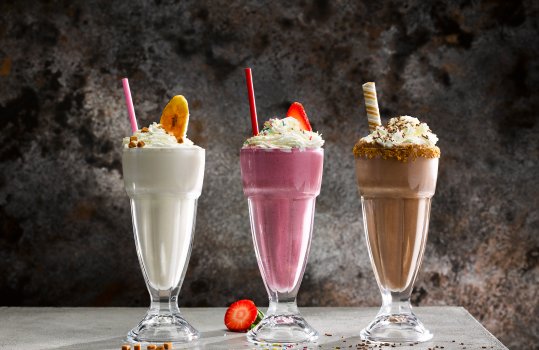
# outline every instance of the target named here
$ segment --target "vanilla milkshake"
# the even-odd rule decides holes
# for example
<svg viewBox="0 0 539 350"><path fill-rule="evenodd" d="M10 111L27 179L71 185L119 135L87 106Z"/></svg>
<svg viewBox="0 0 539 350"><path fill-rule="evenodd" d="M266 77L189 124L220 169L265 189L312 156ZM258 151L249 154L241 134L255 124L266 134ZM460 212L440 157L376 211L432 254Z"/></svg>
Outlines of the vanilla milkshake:
<svg viewBox="0 0 539 350"><path fill-rule="evenodd" d="M161 137L168 134L154 123L146 133L138 133L138 140L146 140L144 148L129 148L126 139L122 158L125 188L131 200L134 231L139 248L139 258L149 285L156 290L170 290L177 287L185 272L190 251L195 222L196 202L201 193L205 160L203 148L187 143L179 144L171 137L172 143L166 144Z"/></svg>
<svg viewBox="0 0 539 350"><path fill-rule="evenodd" d="M125 189L130 199L136 247L141 268L152 300L149 311L140 324L129 332L127 340L131 342L162 342L169 341L181 343L197 338L200 334L182 318L177 303L177 299L186 270L191 250L195 224L197 199L201 194L205 161L205 149L195 145L185 135L187 121L182 119L188 118L188 112L182 114L181 109L187 111L187 100L174 98L167 106L159 124L155 123L137 131L132 136L124 138L122 159ZM177 129L167 131L165 118L176 118L172 125L183 129L180 136L174 133ZM181 108L174 107L175 112L169 115L165 113L173 104L179 104Z"/></svg>
<svg viewBox="0 0 539 350"><path fill-rule="evenodd" d="M421 263L427 239L431 200L435 191L440 151L435 145L438 139L430 130L428 126L417 119L409 116L402 116L390 120L386 126L379 125L367 136L359 140L353 151L356 158L356 168L357 180L363 208L363 218L369 254L376 279L383 297L383 305L377 317L361 334L365 339L376 341L420 341L431 339L432 335L413 314L409 301L415 279Z"/></svg>

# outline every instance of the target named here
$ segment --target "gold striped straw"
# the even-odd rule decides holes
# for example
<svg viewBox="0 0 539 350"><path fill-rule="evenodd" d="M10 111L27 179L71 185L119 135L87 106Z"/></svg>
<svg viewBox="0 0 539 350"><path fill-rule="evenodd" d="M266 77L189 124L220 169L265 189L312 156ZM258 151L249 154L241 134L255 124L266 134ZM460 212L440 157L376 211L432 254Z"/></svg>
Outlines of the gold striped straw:
<svg viewBox="0 0 539 350"><path fill-rule="evenodd" d="M368 120L369 127L370 131L374 131L376 127L381 125L381 122L379 110L376 93L375 84L374 82L368 82L362 85L365 102Z"/></svg>

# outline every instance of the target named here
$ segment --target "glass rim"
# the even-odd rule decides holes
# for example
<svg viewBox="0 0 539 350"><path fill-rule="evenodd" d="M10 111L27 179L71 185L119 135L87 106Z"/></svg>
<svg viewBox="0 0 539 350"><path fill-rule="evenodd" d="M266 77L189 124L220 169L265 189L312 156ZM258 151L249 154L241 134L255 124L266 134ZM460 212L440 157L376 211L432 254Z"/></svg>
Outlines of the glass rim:
<svg viewBox="0 0 539 350"><path fill-rule="evenodd" d="M250 147L241 147L240 152L248 151L259 152L274 152L291 153L295 151L304 152L323 152L324 150L322 147L318 148L302 148L298 147L288 148L270 148Z"/></svg>
<svg viewBox="0 0 539 350"><path fill-rule="evenodd" d="M136 153L149 152L205 152L205 149L199 146L194 147L151 147L145 148L147 147L138 148L140 147L127 148L123 148L122 152L125 153L133 153L138 152Z"/></svg>

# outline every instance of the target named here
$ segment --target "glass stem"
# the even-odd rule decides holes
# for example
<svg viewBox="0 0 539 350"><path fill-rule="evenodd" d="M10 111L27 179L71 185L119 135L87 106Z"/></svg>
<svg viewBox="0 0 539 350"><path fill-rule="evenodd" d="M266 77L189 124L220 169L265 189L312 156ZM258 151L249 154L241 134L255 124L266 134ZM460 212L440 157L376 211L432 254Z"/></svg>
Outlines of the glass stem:
<svg viewBox="0 0 539 350"><path fill-rule="evenodd" d="M383 304L378 314L389 315L395 315L412 314L412 307L410 301L410 293L394 293L386 291L382 293Z"/></svg>
<svg viewBox="0 0 539 350"><path fill-rule="evenodd" d="M280 298L276 297L270 297L269 306L267 312L267 316L278 315L295 315L299 314L297 306L296 297Z"/></svg>
<svg viewBox="0 0 539 350"><path fill-rule="evenodd" d="M157 315L171 315L179 313L179 309L177 303L177 295L173 295L170 291L153 291L151 294L151 303L149 313Z"/></svg>

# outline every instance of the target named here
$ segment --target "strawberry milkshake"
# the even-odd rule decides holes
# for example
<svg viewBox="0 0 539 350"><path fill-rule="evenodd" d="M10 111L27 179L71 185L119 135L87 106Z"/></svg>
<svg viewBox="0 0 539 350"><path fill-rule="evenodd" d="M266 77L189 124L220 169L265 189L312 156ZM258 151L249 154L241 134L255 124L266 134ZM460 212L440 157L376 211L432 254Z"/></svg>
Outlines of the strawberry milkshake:
<svg viewBox="0 0 539 350"><path fill-rule="evenodd" d="M262 257L259 261L261 270L270 293L278 293L282 295L296 295L298 290L305 267L304 262L308 253L316 198L320 190L323 161L323 153L322 149L264 150L248 148L241 151L241 161L245 194L248 198L258 253Z"/></svg>
<svg viewBox="0 0 539 350"><path fill-rule="evenodd" d="M293 343L313 341L318 335L299 314L296 304L296 298L303 276L309 252L311 240L316 198L320 191L323 166L323 141L320 134L313 132L301 103L294 103L284 119L270 119L259 134L248 139L240 152L240 159L244 193L248 200L253 239L259 268L269 295L270 306L266 316L259 325L249 332L248 337L252 342L269 343Z"/></svg>

